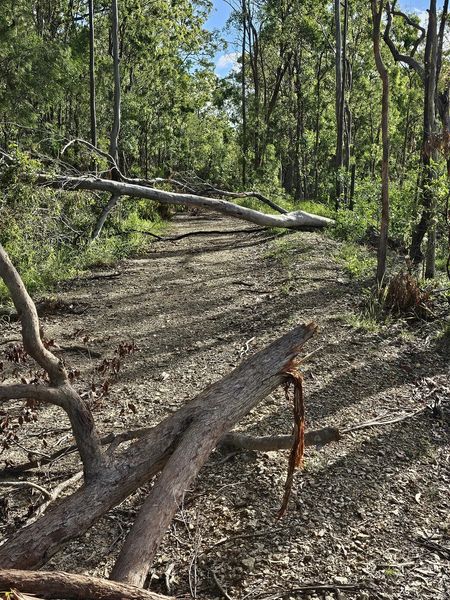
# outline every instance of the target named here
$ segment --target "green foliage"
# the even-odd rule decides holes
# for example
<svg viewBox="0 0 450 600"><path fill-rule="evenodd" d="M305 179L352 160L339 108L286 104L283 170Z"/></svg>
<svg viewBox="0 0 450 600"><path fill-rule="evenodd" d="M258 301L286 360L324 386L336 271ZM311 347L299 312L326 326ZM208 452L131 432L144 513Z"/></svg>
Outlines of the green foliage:
<svg viewBox="0 0 450 600"><path fill-rule="evenodd" d="M22 277L30 293L41 293L53 287L61 281L75 277L90 267L111 264L124 257L141 252L148 247L149 238L141 233L125 233L131 230L158 232L165 226L155 211L145 210L143 204L127 201L120 206L100 239L92 244L89 239L90 231L99 209L98 203L87 192L57 192L25 183L16 182L0 194L0 212L2 216L0 231L0 242L5 248ZM8 296L3 283L0 287L0 302L5 302ZM104 195L100 199L100 205L107 201Z"/></svg>
<svg viewBox="0 0 450 600"><path fill-rule="evenodd" d="M246 32L258 31L258 38L228 77L221 80L214 72L213 56L224 47L219 36L208 31L205 24L213 4L208 0L121 0L120 7L122 122L119 151L122 171L137 177L197 176L223 189L243 190L242 170L245 157L246 189L256 189L290 211L299 209L336 219L330 235L347 243L341 257L352 277L367 277L374 266L374 258L355 246L372 230L380 228L380 84L373 61L370 4L356 0L350 12L346 42L352 70L346 97L351 133L348 164L335 173L336 135L334 54L329 50L334 36L332 5L315 0L295 1L287 12L279 2L248 0ZM44 190L31 184L39 170L58 171L61 158L81 172L94 168L92 153L74 144L60 157L65 142L76 137L90 139L89 98L89 35L84 4L63 1L19 0L4 3L0 16L0 147L12 154L18 166L12 168L1 162L0 234L33 289L40 290L54 281L72 276L92 262L108 262L140 249L148 240L141 234L115 235L131 229L144 230L168 215L167 209L146 201L122 201L108 222L103 238L91 247L86 241L106 197ZM384 46L382 54L390 75L391 205L390 237L407 246L422 209L420 161L423 132L423 84L411 69L400 69ZM108 149L112 115L113 72L110 51L110 2L95 1L95 73L99 148ZM443 271L446 260L446 230L442 217L448 192L443 143L433 162L433 220L437 225L437 267ZM410 52L417 32L396 16L392 32L400 51ZM345 207L334 210L336 175L346 189ZM239 2L229 19L238 37L242 35L242 15ZM242 199L240 204L265 212L273 211L256 199ZM444 90L449 71L449 56L444 56L439 90ZM95 157L96 171L107 170L106 160ZM416 60L423 61L423 45L416 49ZM242 108L246 108L245 133ZM26 173L29 185L22 181Z"/></svg>
<svg viewBox="0 0 450 600"><path fill-rule="evenodd" d="M342 245L338 253L337 257L351 278L358 279L363 279L372 276L374 272L376 263L376 259L369 251L366 247L357 245L352 243L347 243Z"/></svg>

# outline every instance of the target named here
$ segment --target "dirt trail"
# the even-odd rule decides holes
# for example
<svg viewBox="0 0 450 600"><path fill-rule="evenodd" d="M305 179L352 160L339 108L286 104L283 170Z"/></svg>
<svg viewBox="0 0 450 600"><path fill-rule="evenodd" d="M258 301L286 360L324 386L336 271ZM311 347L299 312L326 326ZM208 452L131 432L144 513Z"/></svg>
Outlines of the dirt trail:
<svg viewBox="0 0 450 600"><path fill-rule="evenodd" d="M321 332L304 351L323 347L304 364L308 429L329 425L344 428L387 413L394 414L422 407L434 384L443 396L449 381L449 360L432 345L394 327L387 335L354 330L345 320L360 302L360 289L347 278L334 257L340 245L321 234L297 233L272 242L265 233L233 234L232 230L243 225L218 217L180 217L172 225L173 233L229 228L230 235L191 237L177 242L153 243L147 256L120 263L118 276L81 279L66 286L57 296L69 308L43 317L46 333L66 349L66 361L81 370L80 389L85 389L94 366L112 355L120 342L133 339L139 351L123 359L118 381L111 387L109 397L98 400L95 416L102 433L155 423L238 364L245 357L300 322L317 321ZM434 535L439 546L450 546L448 421L435 420L427 411L414 419L358 431L323 449L308 449L305 470L298 473L289 511L285 519L277 523L275 516L281 500L287 462L286 453L241 453L227 460L214 453L193 490L187 490L185 502L151 570L151 588L179 596L190 592L207 599L223 596L211 572L233 598L260 598L280 589L284 593L310 581L341 586L368 584L369 590L341 591L340 598L427 598L435 600L447 598L450 584L446 556L420 545L421 536ZM49 563L55 568L106 575L146 490L141 490ZM248 417L240 428L259 434L290 433L291 411L280 389ZM74 457L40 473L39 481L51 487L77 469ZM60 424L52 411L46 410L31 431ZM24 492L16 493L16 524L20 523ZM18 330L16 325L3 332L5 339ZM337 598L332 591L311 598ZM27 458L23 452L9 455L16 460ZM46 440L54 444L61 433Z"/></svg>

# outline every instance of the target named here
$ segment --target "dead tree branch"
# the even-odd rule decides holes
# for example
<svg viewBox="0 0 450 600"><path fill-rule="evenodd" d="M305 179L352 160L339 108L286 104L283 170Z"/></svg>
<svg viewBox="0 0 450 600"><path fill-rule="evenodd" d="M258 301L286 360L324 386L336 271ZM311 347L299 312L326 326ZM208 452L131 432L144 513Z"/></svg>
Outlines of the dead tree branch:
<svg viewBox="0 0 450 600"><path fill-rule="evenodd" d="M134 178L129 178L121 172L117 163L111 154L107 153L85 140L77 138L68 142L61 151L62 155L71 146L76 143L84 145L92 151L107 159L110 164L119 176L120 180L126 183L150 187L159 184L167 184L191 194L203 196L210 195L216 195L235 199L254 198L262 202L281 214L288 214L288 211L257 191L232 192L225 190L219 189L209 184L205 184L201 190L188 183L171 177L167 178L163 178L159 177L150 179Z"/></svg>
<svg viewBox="0 0 450 600"><path fill-rule="evenodd" d="M126 449L108 456L108 460L94 479L87 480L84 486L49 510L35 522L18 532L0 548L0 568L34 568L42 565L68 541L82 534L110 509L147 482L167 464L151 495L162 509L157 518L161 525L147 533L143 541L138 533L137 545L143 543L138 566L132 558L126 561L126 554L122 553L117 571L124 580L142 581L146 574L149 562L182 498L187 483L193 480L217 443L236 423L275 388L287 380L283 370L299 353L303 345L315 332L316 325L299 326L244 362L236 369L157 425ZM192 457L185 471L180 465L185 466L187 456ZM154 515L155 508L149 512ZM134 536L135 528L130 535Z"/></svg>
<svg viewBox="0 0 450 600"><path fill-rule="evenodd" d="M37 177L37 181L43 185L60 189L71 190L83 189L87 190L108 192L120 196L126 196L144 198L165 204L183 205L198 207L219 212L229 216L254 223L261 226L274 227L281 227L298 229L307 228L322 228L332 225L334 221L328 218L311 214L303 211L296 211L280 215L270 215L223 200L196 195L171 192L145 186L92 177L74 177L56 176L52 177L42 174Z"/></svg>
<svg viewBox="0 0 450 600"><path fill-rule="evenodd" d="M92 415L88 406L76 392L70 384L66 370L61 360L48 350L42 343L37 310L19 275L2 246L0 244L0 276L4 281L9 291L17 312L21 320L24 349L48 374L50 382L50 386L26 384L8 385L0 385L0 399L4 400L11 399L30 398L54 404L64 409L69 418L80 455L83 462L85 476L87 479L95 477L103 464L104 460Z"/></svg>
<svg viewBox="0 0 450 600"><path fill-rule="evenodd" d="M248 450L268 452L270 451L289 450L292 448L294 441L294 435L268 436L257 437L233 432L226 435L220 443L219 449L229 452L237 450ZM308 432L305 433L305 446L322 446L340 439L340 433L338 429L327 427L322 429Z"/></svg>

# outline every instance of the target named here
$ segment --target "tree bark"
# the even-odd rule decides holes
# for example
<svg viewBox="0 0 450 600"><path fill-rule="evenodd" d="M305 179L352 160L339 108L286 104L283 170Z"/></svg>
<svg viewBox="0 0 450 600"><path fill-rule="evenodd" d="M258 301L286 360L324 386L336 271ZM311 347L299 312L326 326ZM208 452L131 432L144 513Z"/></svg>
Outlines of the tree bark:
<svg viewBox="0 0 450 600"><path fill-rule="evenodd" d="M94 0L89 0L89 66L90 88L90 115L91 141L93 146L97 147L97 128L96 105L95 74L95 40L94 17Z"/></svg>
<svg viewBox="0 0 450 600"><path fill-rule="evenodd" d="M335 45L335 105L336 127L335 178L336 209L340 207L342 191L341 178L341 172L343 164L343 131L344 127L343 120L343 111L341 110L343 101L343 75L342 52L341 6L339 0L334 0Z"/></svg>
<svg viewBox="0 0 450 600"><path fill-rule="evenodd" d="M121 95L120 72L119 37L118 0L112 0L111 5L111 31L112 49L113 67L114 89L113 112L113 122L110 139L109 153L113 158L118 166L118 142L121 120Z"/></svg>
<svg viewBox="0 0 450 600"><path fill-rule="evenodd" d="M377 257L377 267L376 278L378 283L381 284L384 278L385 273L389 223L389 79L388 72L383 62L380 45L380 36L381 22L384 4L383 0L371 0L373 27L372 33L374 54L376 66L382 82L382 109L381 120L382 142L382 178L381 201L381 212L380 235Z"/></svg>
<svg viewBox="0 0 450 600"><path fill-rule="evenodd" d="M193 206L215 211L263 226L274 227L281 227L297 229L323 228L335 224L332 219L315 215L302 211L296 211L281 215L269 215L241 206L236 205L226 201L190 194L184 194L165 191L145 186L91 177L69 177L59 176L51 177L41 174L37 179L39 183L58 188L69 190L81 189L110 192L114 195L124 195L152 200L165 204Z"/></svg>
<svg viewBox="0 0 450 600"><path fill-rule="evenodd" d="M95 577L77 574L71 574L63 572L28 571L8 569L10 570L0 570L0 589L4 590L13 589L24 593L37 594L44 599L55 599L64 598L68 600L168 600L170 598L153 592Z"/></svg>

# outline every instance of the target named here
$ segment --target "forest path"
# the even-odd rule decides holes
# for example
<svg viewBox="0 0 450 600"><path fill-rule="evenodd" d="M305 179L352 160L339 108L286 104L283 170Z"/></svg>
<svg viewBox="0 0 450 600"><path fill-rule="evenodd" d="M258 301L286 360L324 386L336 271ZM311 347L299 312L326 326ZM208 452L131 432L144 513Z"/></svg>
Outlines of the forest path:
<svg viewBox="0 0 450 600"><path fill-rule="evenodd" d="M46 334L66 348L66 362L81 370L80 389L101 378L93 367L112 355L120 342L133 340L139 351L123 358L118 381L111 385L109 397L98 399L95 417L102 434L155 423L237 365L244 358L300 322L316 321L321 329L304 352L323 347L304 364L307 429L329 425L343 428L380 416L421 408L433 384L444 393L448 380L448 359L397 326L384 335L355 330L345 321L361 300L360 286L351 282L335 258L340 244L319 233L296 233L271 241L266 233L235 234L244 224L212 215L195 217L183 215L173 219L171 234L210 230L209 235L172 242L152 242L147 256L123 261L117 268L119 276L106 277L100 272L65 285L58 296L66 308L43 317ZM233 598L264 596L281 585L284 592L308 581L340 584L368 582L374 591L345 592L344 598L444 598L449 581L444 559L419 545L420 530L436 535L440 544L450 532L448 486L448 423L441 424L425 412L416 418L381 427L358 431L320 450L308 449L305 470L298 473L288 515L280 523L274 519L281 500L287 463L286 453L242 453L225 462L214 453L186 500L154 563L152 588L179 596L196 587L199 599L220 596L211 576L212 569ZM51 567L104 575L110 568L121 540L146 492L142 490L104 517L96 527L51 560ZM289 433L292 426L291 407L286 404L283 390L278 390L248 416L240 427L255 434ZM75 457L49 471L50 482L66 478L75 467ZM54 412L46 409L35 430L47 419L54 425ZM212 230L229 229L229 235L215 235Z"/></svg>

